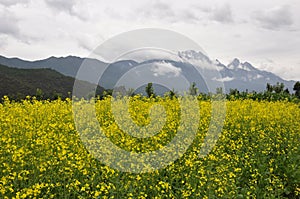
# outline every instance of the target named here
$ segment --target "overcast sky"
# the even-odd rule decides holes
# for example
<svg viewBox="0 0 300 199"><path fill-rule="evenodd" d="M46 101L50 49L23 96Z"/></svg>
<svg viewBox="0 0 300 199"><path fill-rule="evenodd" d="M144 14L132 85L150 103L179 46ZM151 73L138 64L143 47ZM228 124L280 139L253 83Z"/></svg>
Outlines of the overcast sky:
<svg viewBox="0 0 300 199"><path fill-rule="evenodd" d="M273 72L286 79L300 80L300 0L254 0L250 1L232 0L188 0L184 1L180 0L149 1L145 0L111 0L107 1L101 0L0 0L0 54L9 57L17 57L29 60L43 59L52 56L63 56L72 55L84 57L88 56L92 50L104 41L118 34L139 28L162 28L172 30L185 35L197 42L212 59L218 58L222 62L226 64L236 57L243 61L247 61L259 68Z"/></svg>

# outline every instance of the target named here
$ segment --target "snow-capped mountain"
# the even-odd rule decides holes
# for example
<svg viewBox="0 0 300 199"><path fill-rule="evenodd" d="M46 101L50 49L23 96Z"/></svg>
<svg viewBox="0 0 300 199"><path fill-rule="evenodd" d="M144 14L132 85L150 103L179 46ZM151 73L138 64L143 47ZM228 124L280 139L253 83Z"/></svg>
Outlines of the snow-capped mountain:
<svg viewBox="0 0 300 199"><path fill-rule="evenodd" d="M257 70L256 68L251 65L251 64L247 62L241 63L239 59L235 58L232 62L227 65L227 68L233 70L237 71L238 70L253 71Z"/></svg>
<svg viewBox="0 0 300 199"><path fill-rule="evenodd" d="M225 86L227 93L231 89L246 90L252 91L253 90L258 91L262 91L266 89L266 84L268 83L272 84L276 84L277 82L284 83L287 89L288 88L291 92L296 81L287 81L272 73L266 71L260 70L248 62L241 62L239 59L235 58L227 65L225 65L218 60L210 60L207 55L205 55L201 52L197 52L192 50L188 50L190 51L179 52L179 56L184 58L194 65L199 67L203 70L207 69L207 64L204 68L202 62L207 63L211 63L210 67L216 66L222 78L214 77L211 79L215 81L223 82Z"/></svg>
<svg viewBox="0 0 300 199"><path fill-rule="evenodd" d="M178 52L178 56L183 59L190 61L188 62L195 61L200 61L209 63L213 63L212 62L207 55L206 55L199 51L198 52L193 50L188 50L186 51L180 51Z"/></svg>
<svg viewBox="0 0 300 199"><path fill-rule="evenodd" d="M111 63L104 73L103 76L98 83L105 88L111 88L115 87L121 77L126 76L127 72L131 70L134 72L134 75L128 77L127 83L131 86L135 86L135 82L140 80L152 82L153 78L168 81L174 89L187 89L182 84L182 79L180 79L180 75L184 76L188 82L195 82L201 92L215 91L214 89L224 84L227 93L231 89L237 89L241 91L262 91L266 89L266 83L275 84L278 82L283 83L291 93L295 81L287 81L270 72L259 70L248 62L242 62L236 58L226 66L218 60L211 60L208 56L203 53L192 50L178 52L179 60L161 59L149 59L143 62L139 62L132 60L121 60L117 62ZM89 78L94 76L94 70L102 70L108 64L101 61L93 59L70 56L66 57L51 57L43 60L33 61L27 61L16 58L7 58L0 55L0 64L12 67L28 69L35 68L51 68L67 76L76 77L77 72L83 62L88 63L92 69L89 74L82 76L83 80L89 81ZM143 68L139 66L145 66Z"/></svg>

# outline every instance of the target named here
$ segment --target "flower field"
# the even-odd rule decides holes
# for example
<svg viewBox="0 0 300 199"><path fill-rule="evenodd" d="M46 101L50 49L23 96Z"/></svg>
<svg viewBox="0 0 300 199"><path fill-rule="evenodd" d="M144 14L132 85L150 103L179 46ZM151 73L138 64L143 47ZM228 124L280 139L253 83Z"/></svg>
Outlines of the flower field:
<svg viewBox="0 0 300 199"><path fill-rule="evenodd" d="M199 157L199 153L210 123L211 111L211 103L207 101L199 101L200 113L200 120L193 123L197 126L196 137L183 155L165 168L145 173L135 173L123 172L105 165L94 156L83 143L75 127L71 100L40 101L29 98L21 102L12 102L7 97L0 106L0 198L153 198L300 198L300 106L296 103L281 101L274 102L246 100L226 101L226 116L222 132L215 146L207 156ZM176 99L162 98L137 98L132 99L129 109L131 119L141 126L150 124L148 110L155 103L161 104L166 110L166 122L160 132L148 138L137 138L129 135L118 128L110 108L111 98L96 101L97 118L105 132L106 136L117 146L126 150L141 153L158 150L168 143L175 137L180 119L180 108Z"/></svg>

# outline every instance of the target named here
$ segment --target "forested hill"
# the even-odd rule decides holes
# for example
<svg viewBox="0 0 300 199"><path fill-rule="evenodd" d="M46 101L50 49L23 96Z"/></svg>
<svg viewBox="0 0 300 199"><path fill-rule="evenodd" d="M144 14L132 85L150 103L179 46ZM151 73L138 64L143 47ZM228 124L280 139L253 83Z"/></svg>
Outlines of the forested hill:
<svg viewBox="0 0 300 199"><path fill-rule="evenodd" d="M56 71L51 69L23 69L13 68L2 65L0 65L0 99L6 95L13 99L24 99L28 95L32 96L36 96L42 99L55 99L59 97L63 98L70 97L72 92L75 79L71 77L67 77ZM80 81L79 85L84 91L93 87L89 82ZM104 89L98 86L97 90L97 94L102 93Z"/></svg>

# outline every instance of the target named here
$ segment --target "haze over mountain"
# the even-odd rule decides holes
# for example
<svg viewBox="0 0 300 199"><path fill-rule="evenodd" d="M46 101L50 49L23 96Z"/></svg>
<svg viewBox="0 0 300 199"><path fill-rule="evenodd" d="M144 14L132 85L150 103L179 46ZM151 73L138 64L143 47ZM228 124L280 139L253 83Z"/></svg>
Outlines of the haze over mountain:
<svg viewBox="0 0 300 199"><path fill-rule="evenodd" d="M98 83L103 87L107 89L120 86L124 83L125 87L138 89L144 83L148 81L153 83L153 80L162 81L162 85L164 85L163 79L169 85L176 90L186 90L191 82L195 82L201 92L215 91L214 89L223 83L227 93L231 89L237 89L241 91L262 91L266 89L266 83L275 84L278 82L283 83L291 92L295 81L287 81L270 72L259 70L248 62L242 62L236 58L230 63L226 65L217 60L210 60L207 56L200 52L190 50L186 51L178 52L178 56L182 61L165 59L150 59L142 62L138 62L133 60L123 60L110 64L107 69L103 71L107 63L95 59L85 58L87 59L72 56L64 57L50 57L44 60L32 61L27 61L16 58L7 58L0 55L0 63L7 66L25 69L31 69L46 68L53 69L66 76L75 77L83 61L89 69L81 79L93 83ZM95 71L102 70L103 75L99 81L95 76ZM166 92L165 86L157 86L158 92ZM188 78L184 84L181 76ZM216 67L215 71L211 70L211 66ZM203 76L199 75L199 71L203 75ZM212 85L210 88L207 84Z"/></svg>

